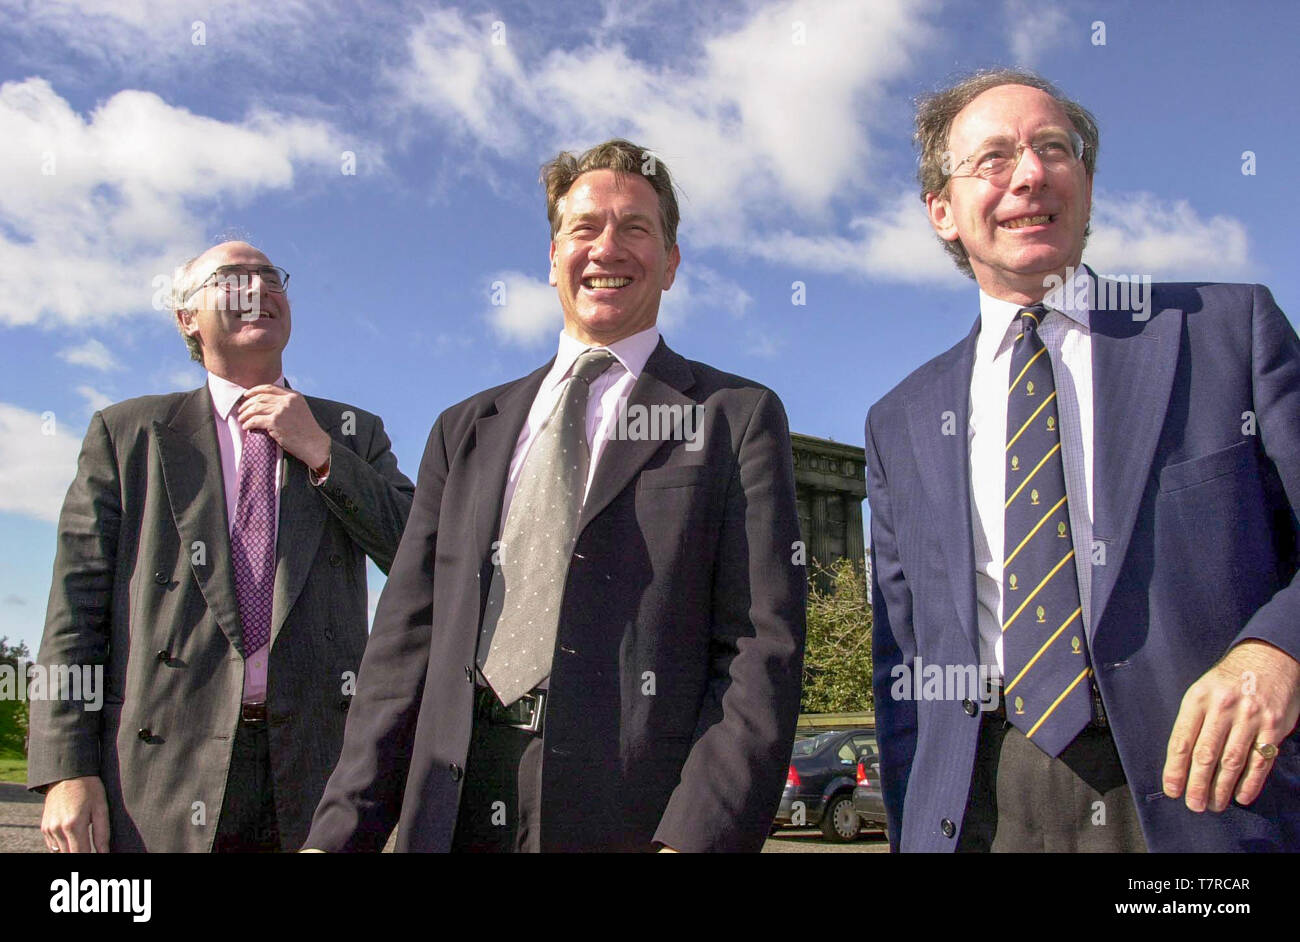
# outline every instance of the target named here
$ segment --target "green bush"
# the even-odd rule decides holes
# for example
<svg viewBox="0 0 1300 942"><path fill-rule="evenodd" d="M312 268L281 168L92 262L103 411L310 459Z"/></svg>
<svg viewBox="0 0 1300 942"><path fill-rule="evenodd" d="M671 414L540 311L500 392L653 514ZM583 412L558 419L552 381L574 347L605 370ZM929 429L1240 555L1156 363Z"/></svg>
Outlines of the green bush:
<svg viewBox="0 0 1300 942"><path fill-rule="evenodd" d="M871 610L864 572L848 559L840 559L829 567L820 567L814 559L811 567L807 611L807 636L803 676L802 713L864 712L873 710Z"/></svg>
<svg viewBox="0 0 1300 942"><path fill-rule="evenodd" d="M28 727L28 705L26 700L0 699L0 757L20 758L25 756ZM21 669L30 659L30 653L24 642L11 647L6 636L0 638L0 664L8 665L16 670Z"/></svg>

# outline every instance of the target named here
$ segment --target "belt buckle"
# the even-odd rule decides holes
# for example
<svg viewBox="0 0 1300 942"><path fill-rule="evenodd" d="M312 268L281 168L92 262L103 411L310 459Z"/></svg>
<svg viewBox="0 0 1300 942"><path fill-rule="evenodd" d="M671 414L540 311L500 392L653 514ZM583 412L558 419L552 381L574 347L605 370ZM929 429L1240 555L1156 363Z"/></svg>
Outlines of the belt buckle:
<svg viewBox="0 0 1300 942"><path fill-rule="evenodd" d="M546 693L539 690L536 694L525 694L509 708L504 708L510 710L519 705L532 708L528 720L524 722L507 722L500 724L513 728L521 729L536 733L541 729Z"/></svg>
<svg viewBox="0 0 1300 942"><path fill-rule="evenodd" d="M494 726L519 729L535 733L540 730L544 711L545 693L540 691L535 694L525 694L508 706L502 705L491 688L485 688L485 696L490 698L487 719ZM527 715L527 719L522 721L518 718Z"/></svg>
<svg viewBox="0 0 1300 942"><path fill-rule="evenodd" d="M265 700L260 702L242 703L240 717L241 722L250 725L258 725L263 724L267 721L266 704Z"/></svg>

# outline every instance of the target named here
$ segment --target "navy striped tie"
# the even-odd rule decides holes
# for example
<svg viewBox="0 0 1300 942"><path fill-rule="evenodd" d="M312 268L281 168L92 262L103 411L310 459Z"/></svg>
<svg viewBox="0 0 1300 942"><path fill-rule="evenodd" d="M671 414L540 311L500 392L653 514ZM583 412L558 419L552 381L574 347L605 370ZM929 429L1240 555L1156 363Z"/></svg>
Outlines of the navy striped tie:
<svg viewBox="0 0 1300 942"><path fill-rule="evenodd" d="M1003 582L1003 626L1004 694L1008 719L1047 754L1057 756L1091 720L1091 668L1083 622L1062 460L1058 403L1050 357L1038 332L1046 308L1039 305L1020 310L1020 332L1014 344L1008 389Z"/></svg>

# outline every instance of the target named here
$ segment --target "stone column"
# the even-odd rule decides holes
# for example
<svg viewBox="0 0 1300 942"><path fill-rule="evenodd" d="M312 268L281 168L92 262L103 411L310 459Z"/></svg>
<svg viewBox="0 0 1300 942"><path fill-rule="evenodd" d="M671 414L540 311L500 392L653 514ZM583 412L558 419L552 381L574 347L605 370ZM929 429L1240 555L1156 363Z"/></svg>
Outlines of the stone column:
<svg viewBox="0 0 1300 942"><path fill-rule="evenodd" d="M864 566L865 560L865 544L863 527L862 502L846 494L845 501L847 506L846 523L847 532L846 541L847 556L860 568Z"/></svg>
<svg viewBox="0 0 1300 942"><path fill-rule="evenodd" d="M827 510L827 493L818 489L811 494L811 517L810 554L821 567L829 566L831 562L829 550Z"/></svg>

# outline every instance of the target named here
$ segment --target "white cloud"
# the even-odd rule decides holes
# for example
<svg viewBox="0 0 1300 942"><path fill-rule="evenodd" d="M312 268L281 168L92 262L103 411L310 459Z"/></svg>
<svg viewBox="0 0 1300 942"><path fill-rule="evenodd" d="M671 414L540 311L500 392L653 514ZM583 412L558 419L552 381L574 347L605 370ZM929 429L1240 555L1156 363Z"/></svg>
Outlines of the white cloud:
<svg viewBox="0 0 1300 942"><path fill-rule="evenodd" d="M1003 13L1006 21L1007 39L1011 52L1013 65L1031 68L1045 60L1054 48L1064 44L1073 25L1065 10L1060 7L1029 0L1005 0Z"/></svg>
<svg viewBox="0 0 1300 942"><path fill-rule="evenodd" d="M1111 194L1098 192L1092 208L1092 230L1083 259L1100 272L1150 275L1153 280L1206 278L1233 279L1252 275L1247 229L1240 221L1226 216L1201 217L1186 200L1164 200L1145 192ZM854 239L837 235L803 236L787 231L762 238L751 247L754 254L792 269L797 276L801 268L812 272L866 277L875 281L905 283L962 290L972 282L956 268L929 225L925 211L913 191L899 192L876 216L855 218L848 226L859 234Z"/></svg>
<svg viewBox="0 0 1300 942"><path fill-rule="evenodd" d="M76 388L76 392L83 397L86 402L89 409L92 413L112 404L114 399L94 388L88 385L80 385Z"/></svg>
<svg viewBox="0 0 1300 942"><path fill-rule="evenodd" d="M1149 192L1097 194L1093 202L1092 229L1084 258L1099 273L1149 275L1154 281L1189 279L1231 280L1245 278L1253 273L1246 226L1238 220L1223 216L1201 217L1186 200L1162 200Z"/></svg>
<svg viewBox="0 0 1300 942"><path fill-rule="evenodd" d="M0 512L10 512L50 522L56 521L68 487L75 474L80 439L64 431L64 424L54 413L35 413L7 403L0 403Z"/></svg>
<svg viewBox="0 0 1300 942"><path fill-rule="evenodd" d="M322 26L339 21L342 4L317 0L277 0L276 4L253 0L222 0L220 6L204 0L43 0L38 4L17 0L0 0L0 10L22 23L23 31L32 41L56 38L65 59L75 55L118 73L201 68L219 57L223 61L253 62L272 67L281 65L267 50L270 42L283 51L288 46L296 52L320 37Z"/></svg>
<svg viewBox="0 0 1300 942"><path fill-rule="evenodd" d="M410 108L426 113L488 151L521 159L537 159L561 146L578 147L621 133L652 148L670 166L684 193L683 241L697 245L716 245L748 253L755 228L815 225L824 230L832 203L866 190L874 157L867 118L890 93L889 85L909 71L933 35L921 17L933 4L887 0L866 4L853 0L793 0L756 9L740 24L720 20L714 35L679 51L677 61L654 65L633 57L620 43L602 40L573 49L554 49L535 60L516 52L516 45L493 46L487 16L474 21L448 9L430 13L410 38L408 63L392 80Z"/></svg>
<svg viewBox="0 0 1300 942"><path fill-rule="evenodd" d="M785 345L784 341L777 338L768 333L756 331L750 331L747 336L747 345L744 351L751 356L764 359L774 359L781 351Z"/></svg>
<svg viewBox="0 0 1300 942"><path fill-rule="evenodd" d="M904 190L885 201L877 215L855 217L847 227L857 234L853 238L837 235L805 236L786 231L760 239L750 249L761 257L793 269L796 274L802 269L822 273L860 276L880 281L959 289L969 284L969 280L956 269L930 226L923 206L913 190Z"/></svg>
<svg viewBox="0 0 1300 942"><path fill-rule="evenodd" d="M161 378L164 385L173 391L186 390L191 390L203 384L206 380L206 374L201 366L196 363L191 366L178 368L167 373Z"/></svg>
<svg viewBox="0 0 1300 942"><path fill-rule="evenodd" d="M205 247L202 209L214 199L241 205L265 190L289 188L300 168L314 165L337 170L341 148L329 124L255 111L238 123L223 122L171 106L154 93L132 90L118 92L83 118L42 78L0 85L0 200L0 270L39 273L39 277L7 278L0 282L0 324L27 324L41 320L71 323L103 320L156 306L163 281L181 259Z"/></svg>
<svg viewBox="0 0 1300 942"><path fill-rule="evenodd" d="M487 320L497 335L507 342L526 347L538 346L556 337L563 327L562 310L554 288L545 281L517 271L503 271L494 276L488 292L496 294L496 299L503 302L489 306L486 313Z"/></svg>
<svg viewBox="0 0 1300 942"><path fill-rule="evenodd" d="M58 351L57 356L70 364L83 366L103 372L121 370L121 365L111 351L100 341L90 338L83 344Z"/></svg>
<svg viewBox="0 0 1300 942"><path fill-rule="evenodd" d="M673 287L661 296L658 324L662 331L670 331L683 327L690 317L713 318L722 313L734 319L743 317L752 303L752 296L737 283L708 267L697 265L679 267Z"/></svg>

